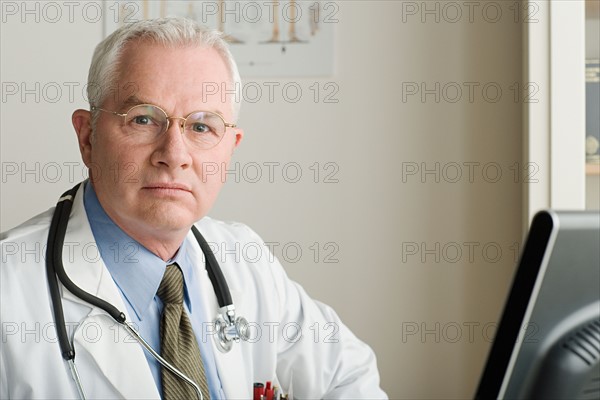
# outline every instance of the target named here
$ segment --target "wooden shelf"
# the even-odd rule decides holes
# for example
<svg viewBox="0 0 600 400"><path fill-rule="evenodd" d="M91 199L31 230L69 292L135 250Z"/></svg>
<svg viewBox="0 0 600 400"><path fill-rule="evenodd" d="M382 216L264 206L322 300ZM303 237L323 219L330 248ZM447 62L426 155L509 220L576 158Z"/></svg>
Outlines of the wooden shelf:
<svg viewBox="0 0 600 400"><path fill-rule="evenodd" d="M587 163L586 166L586 175L600 175L600 164L598 163Z"/></svg>

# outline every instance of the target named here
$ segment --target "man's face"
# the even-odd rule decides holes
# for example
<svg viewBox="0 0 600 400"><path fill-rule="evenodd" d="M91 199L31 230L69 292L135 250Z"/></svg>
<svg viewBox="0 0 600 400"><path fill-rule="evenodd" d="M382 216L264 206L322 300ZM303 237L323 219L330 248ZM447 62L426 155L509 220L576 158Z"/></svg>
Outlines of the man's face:
<svg viewBox="0 0 600 400"><path fill-rule="evenodd" d="M152 232L160 235L188 229L196 221L206 215L214 203L224 182L219 172L228 165L234 149L241 140L242 130L228 127L221 142L211 149L199 149L182 133L177 119L172 120L167 131L152 143L142 143L137 137L124 134L123 118L101 111L97 122L95 136L87 151L82 147L83 158L89 168L93 185L101 204L111 218L129 234L146 235ZM125 114L135 104L152 104L160 107L171 117L185 117L193 111L211 111L221 114L228 123L233 119L230 95L224 103L220 95L203 93L205 89L232 85L226 64L214 49L193 47L169 48L142 41L135 41L127 45L121 59L116 95L109 95L100 108Z"/></svg>

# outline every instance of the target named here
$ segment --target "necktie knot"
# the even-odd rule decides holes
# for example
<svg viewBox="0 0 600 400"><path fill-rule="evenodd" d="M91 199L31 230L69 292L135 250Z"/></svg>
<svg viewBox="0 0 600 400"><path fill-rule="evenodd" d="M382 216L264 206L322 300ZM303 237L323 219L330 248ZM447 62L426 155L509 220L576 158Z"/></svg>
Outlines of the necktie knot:
<svg viewBox="0 0 600 400"><path fill-rule="evenodd" d="M163 303L172 304L183 304L183 275L178 265L174 263L167 266L166 270L159 287L157 294Z"/></svg>

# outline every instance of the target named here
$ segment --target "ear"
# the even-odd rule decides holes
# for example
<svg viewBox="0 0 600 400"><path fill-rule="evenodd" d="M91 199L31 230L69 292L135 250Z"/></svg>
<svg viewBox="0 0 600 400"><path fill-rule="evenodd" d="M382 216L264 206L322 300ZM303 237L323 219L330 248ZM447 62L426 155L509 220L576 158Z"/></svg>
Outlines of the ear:
<svg viewBox="0 0 600 400"><path fill-rule="evenodd" d="M244 134L243 130L239 128L236 128L235 133L236 131L235 138L234 149L238 147L241 142L243 138Z"/></svg>
<svg viewBox="0 0 600 400"><path fill-rule="evenodd" d="M72 122L78 139L79 147L83 162L86 166L90 167L92 161L91 157L92 143L91 138L92 134L91 119L91 114L88 110L78 109L72 114Z"/></svg>

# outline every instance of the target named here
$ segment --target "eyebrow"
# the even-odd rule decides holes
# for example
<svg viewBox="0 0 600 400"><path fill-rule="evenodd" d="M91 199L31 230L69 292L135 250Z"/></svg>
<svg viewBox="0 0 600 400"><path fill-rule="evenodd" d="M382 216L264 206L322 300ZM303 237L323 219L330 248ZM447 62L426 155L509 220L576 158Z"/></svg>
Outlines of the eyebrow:
<svg viewBox="0 0 600 400"><path fill-rule="evenodd" d="M151 101L147 100L141 99L135 95L131 95L124 101L121 107L121 111L126 111L132 107L137 105L144 104L154 105L164 110L163 106L158 105ZM219 110L196 109L190 112L201 111L209 111L219 115L223 118L225 118L223 113Z"/></svg>
<svg viewBox="0 0 600 400"><path fill-rule="evenodd" d="M152 104L152 102L144 100L141 99L134 95L132 95L127 98L123 103L121 107L124 108L129 108L137 105L144 104Z"/></svg>

